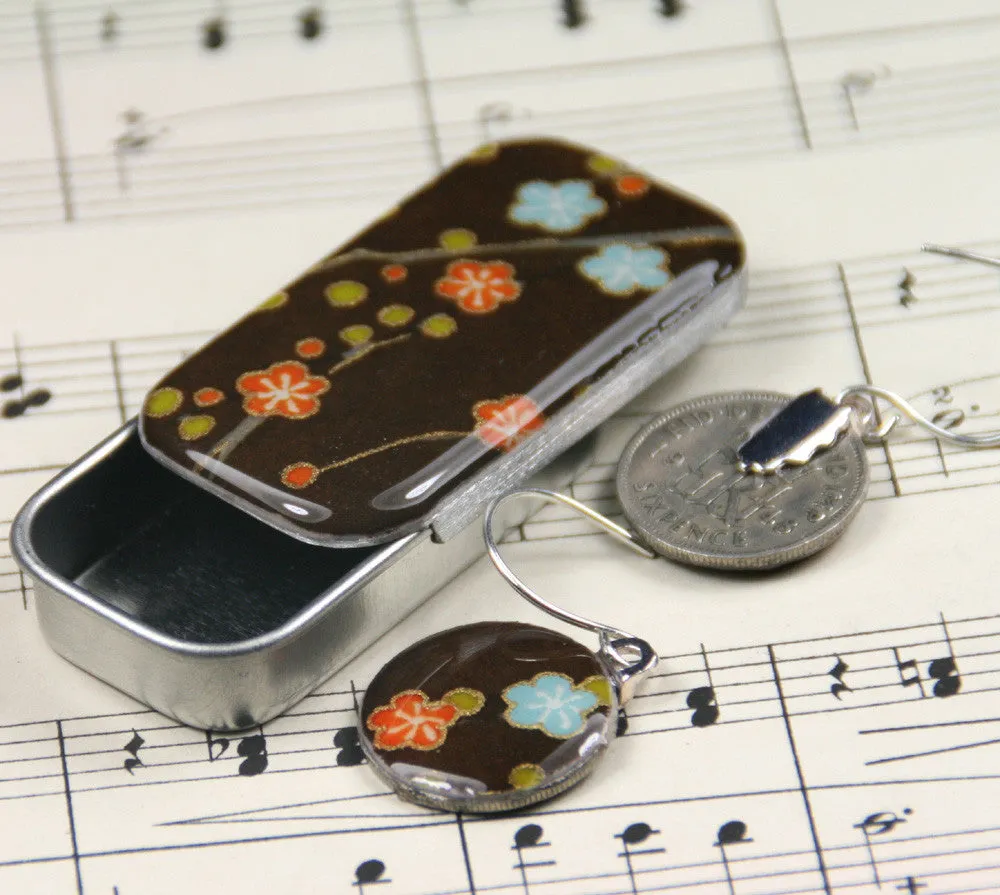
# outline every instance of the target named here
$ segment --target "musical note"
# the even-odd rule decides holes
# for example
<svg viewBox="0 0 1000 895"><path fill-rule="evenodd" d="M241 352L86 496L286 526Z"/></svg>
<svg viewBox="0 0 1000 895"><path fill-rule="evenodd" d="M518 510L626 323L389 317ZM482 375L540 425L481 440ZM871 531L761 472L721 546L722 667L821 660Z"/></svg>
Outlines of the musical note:
<svg viewBox="0 0 1000 895"><path fill-rule="evenodd" d="M840 83L854 131L860 131L860 125L855 102L856 97L865 95L871 91L880 79L889 77L892 71L884 66L877 70L858 70L849 72L841 78Z"/></svg>
<svg viewBox="0 0 1000 895"><path fill-rule="evenodd" d="M728 846L753 842L753 840L747 837L747 825L741 820L732 820L723 824L717 831L717 839L714 846L719 848L722 862L729 889L730 895L735 895L734 883L729 864L729 858L726 848Z"/></svg>
<svg viewBox="0 0 1000 895"><path fill-rule="evenodd" d="M513 116L512 106L508 103L495 102L482 105L479 110L477 115L484 139L493 139L491 125L496 122L509 122Z"/></svg>
<svg viewBox="0 0 1000 895"><path fill-rule="evenodd" d="M268 766L268 756L265 736L261 728L260 733L245 737L240 741L237 747L237 753L244 758L237 769L240 776L249 777L256 776L264 772Z"/></svg>
<svg viewBox="0 0 1000 895"><path fill-rule="evenodd" d="M665 853L665 848L659 847L636 849L631 847L643 843L653 835L659 835L660 831L652 828L644 822L638 822L630 825L621 833L614 835L623 843L623 851L618 853L618 857L624 858L631 887L632 895L638 895L638 891L633 862L633 857L643 855Z"/></svg>
<svg viewBox="0 0 1000 895"><path fill-rule="evenodd" d="M517 109L508 102L492 102L481 105L478 111L477 117L484 140L494 140L497 136L492 126L502 124L508 124L517 118L531 119L532 115L531 109Z"/></svg>
<svg viewBox="0 0 1000 895"><path fill-rule="evenodd" d="M202 43L205 48L213 51L221 48L227 42L225 9L223 0L216 0L216 14L205 21L202 26Z"/></svg>
<svg viewBox="0 0 1000 895"><path fill-rule="evenodd" d="M521 827L515 832L513 849L517 852L518 863L514 865L514 869L519 870L521 877L524 895L530 895L529 881L527 874L527 869L555 865L555 860L533 861L527 864L524 859L524 850L550 847L550 843L541 841L543 834L543 828L536 824L528 824Z"/></svg>
<svg viewBox="0 0 1000 895"><path fill-rule="evenodd" d="M953 429L965 422L966 418L965 412L959 408L952 407L935 413L931 418L933 423L945 429Z"/></svg>
<svg viewBox="0 0 1000 895"><path fill-rule="evenodd" d="M932 691L935 697L946 698L957 694L961 687L961 679L954 656L950 656L933 660L928 667L928 674L935 682Z"/></svg>
<svg viewBox="0 0 1000 895"><path fill-rule="evenodd" d="M265 736L261 728L259 733L246 736L239 741L236 751L243 759L239 765L237 771L240 776L247 777L257 776L265 771L268 766L268 756ZM231 744L231 738L218 736L210 731L206 731L206 742L210 763L220 759L228 750Z"/></svg>
<svg viewBox="0 0 1000 895"><path fill-rule="evenodd" d="M660 15L667 18L673 18L682 14L685 8L681 0L659 0L658 6Z"/></svg>
<svg viewBox="0 0 1000 895"><path fill-rule="evenodd" d="M881 887L881 881L872 841L872 837L885 835L892 832L898 824L905 823L907 818L898 816L894 812L880 811L868 815L859 823L854 825L854 829L859 829L863 835L873 874L873 881L876 886ZM903 814L907 816L913 812L910 808L903 809Z"/></svg>
<svg viewBox="0 0 1000 895"><path fill-rule="evenodd" d="M892 648L901 683L903 687L917 686L922 697L926 695L917 663L915 659L902 660L897 647ZM910 677L906 677L906 672L913 672Z"/></svg>
<svg viewBox="0 0 1000 895"><path fill-rule="evenodd" d="M123 767L129 774L134 776L134 768L143 766L143 761L139 758L138 753L145 742L144 738L139 735L137 731L133 729L133 735L129 742L124 746L124 750L132 756L124 760Z"/></svg>
<svg viewBox="0 0 1000 895"><path fill-rule="evenodd" d="M567 28L571 29L580 27L587 21L582 6L582 0L561 0L561 4L563 12L563 25Z"/></svg>
<svg viewBox="0 0 1000 895"><path fill-rule="evenodd" d="M339 729L333 738L333 744L338 750L336 758L336 765L343 767L350 767L359 765L365 762L366 760L360 745L358 729L352 726Z"/></svg>
<svg viewBox="0 0 1000 895"><path fill-rule="evenodd" d="M212 731L206 731L206 740L209 758L210 763L220 758L228 749L230 745L230 739L216 736ZM215 752L215 747L219 747L218 752Z"/></svg>
<svg viewBox="0 0 1000 895"><path fill-rule="evenodd" d="M24 387L24 379L19 373L5 375L0 381L0 393L5 394L20 390L22 397L18 399L10 398L0 405L0 418L11 419L24 415L31 408L43 406L51 400L52 396L50 391L43 388L33 389L25 394Z"/></svg>
<svg viewBox="0 0 1000 895"><path fill-rule="evenodd" d="M300 35L304 40L311 41L320 37L324 29L323 14L322 9L317 6L311 6L302 11L299 16Z"/></svg>
<svg viewBox="0 0 1000 895"><path fill-rule="evenodd" d="M113 10L109 9L101 19L101 25L100 36L103 43L109 44L114 42L118 36L118 27L120 22L120 18Z"/></svg>
<svg viewBox="0 0 1000 895"><path fill-rule="evenodd" d="M138 109L130 108L121 113L120 117L124 124L124 129L113 141L120 192L124 194L128 191L129 186L126 156L130 154L137 154L146 150L152 142L167 132L167 127L152 130L145 114Z"/></svg>
<svg viewBox="0 0 1000 895"><path fill-rule="evenodd" d="M624 707L620 707L618 711L616 734L617 737L622 737L627 733L629 725L629 721L626 709Z"/></svg>
<svg viewBox="0 0 1000 895"><path fill-rule="evenodd" d="M370 859L359 864L355 870L355 880L353 885L357 887L360 895L364 895L366 886L390 883L391 879L384 878L386 867L382 861L375 859Z"/></svg>
<svg viewBox="0 0 1000 895"><path fill-rule="evenodd" d="M908 876L904 882L896 886L897 890L909 893L912 895L917 895L919 889L926 888L926 884L921 882L916 878L912 876Z"/></svg>
<svg viewBox="0 0 1000 895"><path fill-rule="evenodd" d="M695 709L691 717L691 725L697 727L704 727L713 725L719 718L719 709L715 703L715 693L712 687L703 686L696 688L689 692L686 702L689 708Z"/></svg>
<svg viewBox="0 0 1000 895"><path fill-rule="evenodd" d="M928 666L928 676L935 681L932 691L935 697L946 698L957 694L961 687L961 678L956 661L948 627L943 614L940 615L940 622L948 649L948 656L932 660Z"/></svg>
<svg viewBox="0 0 1000 895"><path fill-rule="evenodd" d="M916 279L908 269L904 267L903 275L898 284L899 294L899 303L905 308L910 308L910 306L918 301L918 297L913 293L913 287L916 283Z"/></svg>
<svg viewBox="0 0 1000 895"><path fill-rule="evenodd" d="M838 656L836 656L836 663L828 673L828 675L833 677L836 682L829 687L832 694L836 699L840 700L842 693L851 691L850 686L845 683L843 679L844 675L849 669L849 665Z"/></svg>
<svg viewBox="0 0 1000 895"><path fill-rule="evenodd" d="M701 644L701 652L706 674L708 685L695 688L688 693L686 700L687 706L695 710L691 717L691 725L697 727L707 727L716 723L720 714L710 667L704 644Z"/></svg>

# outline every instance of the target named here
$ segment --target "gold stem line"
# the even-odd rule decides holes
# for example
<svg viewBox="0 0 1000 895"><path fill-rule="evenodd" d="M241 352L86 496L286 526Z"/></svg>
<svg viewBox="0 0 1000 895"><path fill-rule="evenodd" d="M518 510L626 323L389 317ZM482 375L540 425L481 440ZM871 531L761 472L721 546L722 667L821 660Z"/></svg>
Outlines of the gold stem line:
<svg viewBox="0 0 1000 895"><path fill-rule="evenodd" d="M410 333L405 333L382 341L368 344L361 347L355 353L351 355L329 368L328 375L333 375L345 368L359 361L375 350L403 341L410 338Z"/></svg>
<svg viewBox="0 0 1000 895"><path fill-rule="evenodd" d="M372 448L320 468L320 473L345 466L358 460L405 445L418 442L450 439L464 437L474 433L470 431L433 431L399 439L384 445Z"/></svg>
<svg viewBox="0 0 1000 895"><path fill-rule="evenodd" d="M616 243L662 243L668 251L687 246L720 243L736 243L736 234L731 227L723 225L660 230L628 232L586 237L544 237L508 242L479 244L455 250L434 247L393 253L360 248L328 258L306 273L311 274L321 270L331 271L343 265L360 260L406 263L435 259L448 260L456 258L501 255L508 251L546 251L554 249L597 248Z"/></svg>

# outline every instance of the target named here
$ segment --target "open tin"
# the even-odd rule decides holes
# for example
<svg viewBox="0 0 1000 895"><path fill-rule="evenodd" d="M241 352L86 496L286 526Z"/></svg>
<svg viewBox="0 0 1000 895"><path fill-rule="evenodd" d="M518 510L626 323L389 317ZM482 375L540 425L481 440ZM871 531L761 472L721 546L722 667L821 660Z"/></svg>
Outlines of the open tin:
<svg viewBox="0 0 1000 895"><path fill-rule="evenodd" d="M183 362L149 394L143 413L48 484L22 509L12 529L12 551L34 583L40 624L51 646L70 661L181 722L207 729L238 729L265 722L299 700L472 562L483 550L478 520L490 499L533 478L557 486L581 460L571 446L709 337L738 309L745 294L744 248L736 227L718 212L603 155L558 141L534 140L482 146Z"/></svg>

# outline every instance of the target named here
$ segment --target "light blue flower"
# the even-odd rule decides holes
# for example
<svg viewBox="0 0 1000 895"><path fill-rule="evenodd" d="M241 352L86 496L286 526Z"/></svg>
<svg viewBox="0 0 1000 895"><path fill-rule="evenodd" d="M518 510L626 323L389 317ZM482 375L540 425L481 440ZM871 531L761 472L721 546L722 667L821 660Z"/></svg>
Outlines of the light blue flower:
<svg viewBox="0 0 1000 895"><path fill-rule="evenodd" d="M537 675L529 682L521 682L510 686L501 693L508 706L504 718L514 727L538 729L553 738L564 739L570 737L582 730L585 716L598 706L600 700L595 693L587 689L577 689L570 678L562 674L550 672Z"/></svg>
<svg viewBox="0 0 1000 895"><path fill-rule="evenodd" d="M606 202L593 194L593 184L587 180L563 180L555 183L537 180L521 184L516 191L516 200L508 212L511 222L525 226L536 226L549 232L566 233L578 230L590 220L604 214L607 208Z"/></svg>
<svg viewBox="0 0 1000 895"><path fill-rule="evenodd" d="M648 246L634 246L622 244L613 244L603 247L598 254L587 257L577 265L585 276L598 284L603 291L618 296L629 296L638 289L651 290L661 288L669 282L670 276L666 269L668 258L665 251Z"/></svg>

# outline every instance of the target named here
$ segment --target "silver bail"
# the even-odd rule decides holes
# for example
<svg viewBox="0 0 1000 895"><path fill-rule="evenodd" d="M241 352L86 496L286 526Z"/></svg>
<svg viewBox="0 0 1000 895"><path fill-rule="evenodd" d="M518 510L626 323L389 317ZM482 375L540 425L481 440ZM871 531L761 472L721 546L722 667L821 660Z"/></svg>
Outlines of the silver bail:
<svg viewBox="0 0 1000 895"><path fill-rule="evenodd" d="M747 439L737 450L737 465L741 472L762 475L773 474L786 467L806 465L820 450L832 447L851 424L852 408L826 396L817 388L793 399Z"/></svg>
<svg viewBox="0 0 1000 895"><path fill-rule="evenodd" d="M619 696L619 704L624 705L632 699L638 686L649 672L657 666L659 657L647 641L634 637L609 640L602 635L599 653L613 672Z"/></svg>

